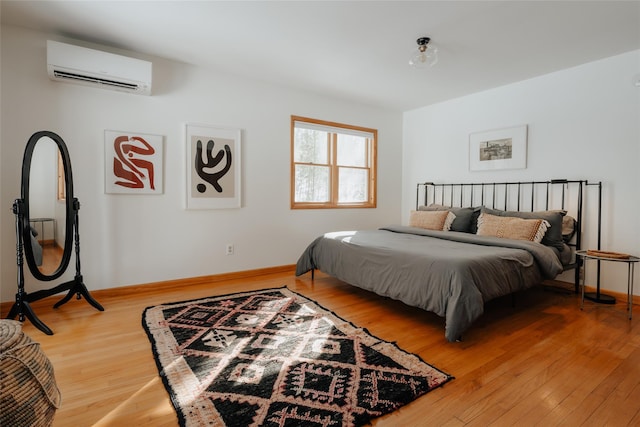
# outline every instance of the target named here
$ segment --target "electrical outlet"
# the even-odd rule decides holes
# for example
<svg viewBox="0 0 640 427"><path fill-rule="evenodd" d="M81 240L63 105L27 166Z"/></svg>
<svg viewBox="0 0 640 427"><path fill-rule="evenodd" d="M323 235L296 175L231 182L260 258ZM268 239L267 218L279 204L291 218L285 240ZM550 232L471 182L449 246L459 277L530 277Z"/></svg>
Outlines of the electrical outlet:
<svg viewBox="0 0 640 427"><path fill-rule="evenodd" d="M226 247L226 255L233 255L234 253L234 245L232 244L227 244Z"/></svg>

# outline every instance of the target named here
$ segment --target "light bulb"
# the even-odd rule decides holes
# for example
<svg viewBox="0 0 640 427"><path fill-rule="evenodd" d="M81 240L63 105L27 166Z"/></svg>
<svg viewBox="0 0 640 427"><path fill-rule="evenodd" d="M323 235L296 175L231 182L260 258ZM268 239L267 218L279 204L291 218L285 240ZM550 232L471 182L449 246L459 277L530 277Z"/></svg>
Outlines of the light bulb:
<svg viewBox="0 0 640 427"><path fill-rule="evenodd" d="M409 65L418 68L423 68L434 65L438 62L437 47L433 45L425 45L418 46L418 48L411 57L409 61Z"/></svg>

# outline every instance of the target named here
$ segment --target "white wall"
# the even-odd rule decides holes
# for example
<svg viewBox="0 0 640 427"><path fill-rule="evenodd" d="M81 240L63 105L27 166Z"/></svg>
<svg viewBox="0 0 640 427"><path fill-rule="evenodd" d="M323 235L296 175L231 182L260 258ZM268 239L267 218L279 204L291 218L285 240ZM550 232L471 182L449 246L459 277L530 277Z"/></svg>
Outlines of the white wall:
<svg viewBox="0 0 640 427"><path fill-rule="evenodd" d="M407 221L407 212L415 206L415 183L428 181L443 182L486 182L512 180L541 180L558 178L581 179L603 182L603 216L602 243L603 249L640 255L640 228L637 223L640 205L640 88L634 86L634 77L640 73L640 50L552 74L410 111L404 114L403 137L403 189L402 218ZM469 133L501 128L522 124L528 124L528 151L527 168L519 170L470 172L468 168L468 149ZM627 266L602 262L602 288L626 293ZM586 248L595 248L595 231L592 227ZM635 282L640 284L640 268L635 268ZM587 271L587 280L595 279L595 272ZM640 286L636 286L635 294L640 296ZM596 213L591 211L586 213L593 219Z"/></svg>
<svg viewBox="0 0 640 427"><path fill-rule="evenodd" d="M0 222L2 235L0 273L1 301L14 299L16 270L15 257L14 218L10 211L12 201L20 195L20 174L23 151L28 138L38 130L53 130L65 140L71 156L76 197L80 200L80 229L82 268L85 282L89 290L293 264L306 245L319 234L338 229L369 228L399 222L401 174L402 114L252 81L157 58L142 58L154 61L154 96L146 97L49 81L46 72L46 34L4 26L1 30L1 181ZM298 115L378 129L378 207L374 209L328 210L290 210L290 115ZM183 125L187 121L242 129L242 209L190 211L183 210L184 192ZM165 135L165 194L152 196L104 195L104 129ZM37 283L27 271L27 291L48 288L58 283ZM227 243L235 244L235 255L226 256L224 248ZM73 263L63 279L73 278ZM64 43L72 41L48 36Z"/></svg>
<svg viewBox="0 0 640 427"><path fill-rule="evenodd" d="M64 206L63 202L57 200L57 182L58 148L54 141L45 137L36 147L33 152L31 164L29 193L29 218L52 218L57 221L58 226L54 227L54 222L44 222L37 224L32 224L39 234L38 239L47 240L52 240L55 233L57 242L64 242L64 220L65 208L57 209L58 205ZM62 212L62 216L58 218L57 211Z"/></svg>

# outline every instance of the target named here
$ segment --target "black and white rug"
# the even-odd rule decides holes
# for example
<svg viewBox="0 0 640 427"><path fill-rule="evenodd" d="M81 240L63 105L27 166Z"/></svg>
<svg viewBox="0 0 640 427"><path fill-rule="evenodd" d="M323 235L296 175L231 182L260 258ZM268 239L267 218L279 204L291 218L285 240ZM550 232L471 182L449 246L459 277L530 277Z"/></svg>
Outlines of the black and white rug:
<svg viewBox="0 0 640 427"><path fill-rule="evenodd" d="M303 296L284 288L262 290L161 305L145 309L142 322L151 342L156 363L182 426L308 426L312 427L357 426L366 424L373 418L389 413L449 381L452 377L392 344L374 337Z"/></svg>

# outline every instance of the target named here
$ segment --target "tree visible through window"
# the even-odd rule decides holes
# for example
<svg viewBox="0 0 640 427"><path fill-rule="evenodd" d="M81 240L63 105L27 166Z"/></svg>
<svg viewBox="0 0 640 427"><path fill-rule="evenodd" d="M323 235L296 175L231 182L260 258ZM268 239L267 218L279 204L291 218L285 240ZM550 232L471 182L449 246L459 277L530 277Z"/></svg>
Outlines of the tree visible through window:
<svg viewBox="0 0 640 427"><path fill-rule="evenodd" d="M291 208L333 208L376 207L376 150L377 130L293 116L291 122L292 156L292 171Z"/></svg>

